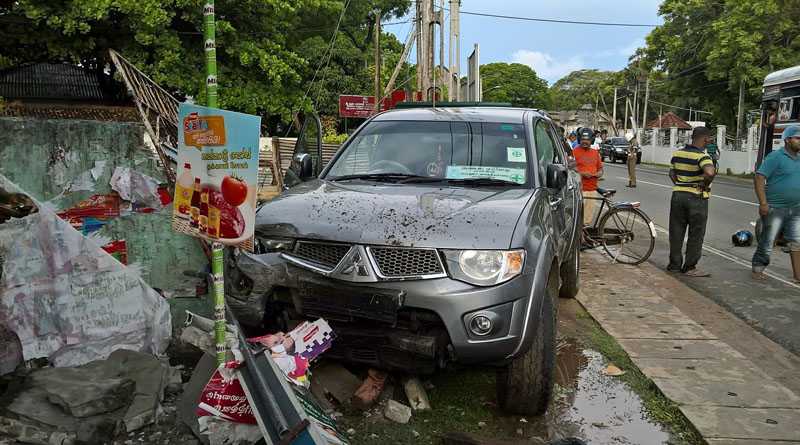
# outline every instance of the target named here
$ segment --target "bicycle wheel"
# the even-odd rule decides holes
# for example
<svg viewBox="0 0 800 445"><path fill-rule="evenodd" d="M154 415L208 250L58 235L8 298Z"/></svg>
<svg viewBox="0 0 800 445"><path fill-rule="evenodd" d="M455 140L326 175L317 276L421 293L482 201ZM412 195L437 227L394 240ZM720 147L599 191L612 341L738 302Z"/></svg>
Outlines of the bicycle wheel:
<svg viewBox="0 0 800 445"><path fill-rule="evenodd" d="M649 217L636 207L617 207L611 209L602 216L598 231L601 237L604 250L611 256L614 261L630 265L637 265L647 260L654 250L656 234L655 227Z"/></svg>

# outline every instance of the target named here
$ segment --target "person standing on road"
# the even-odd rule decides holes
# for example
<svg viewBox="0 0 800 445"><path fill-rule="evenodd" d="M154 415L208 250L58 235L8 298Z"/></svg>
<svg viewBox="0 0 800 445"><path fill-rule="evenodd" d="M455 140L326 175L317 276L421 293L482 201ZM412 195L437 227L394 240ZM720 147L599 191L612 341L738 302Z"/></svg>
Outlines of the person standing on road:
<svg viewBox="0 0 800 445"><path fill-rule="evenodd" d="M578 144L577 137L575 132L571 132L568 139L569 141L570 146L573 150Z"/></svg>
<svg viewBox="0 0 800 445"><path fill-rule="evenodd" d="M714 164L714 168L718 170L718 160L720 159L720 155L717 144L711 140L706 147L706 151L711 158Z"/></svg>
<svg viewBox="0 0 800 445"><path fill-rule="evenodd" d="M671 201L669 224L669 239L670 249L668 271L681 272L694 277L707 277L711 275L699 269L697 265L701 257L708 216L708 200L710 196L710 186L716 174L713 162L704 149L710 139L711 131L705 127L698 127L693 130L691 143L673 153L669 175L674 185ZM683 253L683 245L688 227L685 259Z"/></svg>
<svg viewBox="0 0 800 445"><path fill-rule="evenodd" d="M603 167L599 152L593 149L592 146L594 135L591 129L587 128L581 128L579 135L580 144L572 151L576 162L576 169L581 176L582 184L582 193L585 199L583 201L583 224L586 226L593 222L596 199L590 199L599 197L597 192L598 184L598 180L603 174Z"/></svg>
<svg viewBox="0 0 800 445"><path fill-rule="evenodd" d="M784 148L774 151L765 157L754 178L755 192L759 202L759 211L763 227L757 248L752 259L753 279L765 280L764 271L770 262L770 255L776 238L781 231L788 244L795 282L800 282L800 125L792 125L785 128L783 132Z"/></svg>
<svg viewBox="0 0 800 445"><path fill-rule="evenodd" d="M636 167L638 159L638 143L636 138L632 138L629 142L627 153L627 157L626 161L628 170L629 180L627 187L634 188L636 187Z"/></svg>

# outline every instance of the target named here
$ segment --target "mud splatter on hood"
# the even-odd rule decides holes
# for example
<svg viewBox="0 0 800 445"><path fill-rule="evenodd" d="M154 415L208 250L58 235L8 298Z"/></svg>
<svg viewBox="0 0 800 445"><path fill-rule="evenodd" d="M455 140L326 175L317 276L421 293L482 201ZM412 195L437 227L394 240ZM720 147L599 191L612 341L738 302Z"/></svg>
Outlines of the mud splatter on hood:
<svg viewBox="0 0 800 445"><path fill-rule="evenodd" d="M447 248L472 248L501 249L509 247L515 226L533 191L525 189L474 188L450 187L415 184L394 184L353 181L338 183L316 180L298 186L262 206L257 213L256 233L261 236L292 237L368 244Z"/></svg>

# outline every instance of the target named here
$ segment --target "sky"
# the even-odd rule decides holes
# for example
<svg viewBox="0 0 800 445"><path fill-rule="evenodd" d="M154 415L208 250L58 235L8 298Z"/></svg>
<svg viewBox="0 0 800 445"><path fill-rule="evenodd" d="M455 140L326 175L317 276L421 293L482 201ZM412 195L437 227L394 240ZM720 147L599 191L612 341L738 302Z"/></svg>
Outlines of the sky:
<svg viewBox="0 0 800 445"><path fill-rule="evenodd" d="M477 42L480 46L480 61L481 65L493 62L522 63L534 69L538 75L551 85L557 80L575 70L584 69L619 70L625 67L636 48L643 46L645 37L653 29L648 27L615 27L521 21L461 14L461 65L464 76L466 72L466 59ZM462 11L552 19L604 22L618 22L644 24L659 24L663 22L657 13L661 0L462 0ZM403 43L410 29L410 24L386 26L386 30L394 33ZM413 51L409 61L415 63L416 57ZM448 33L444 35L446 46Z"/></svg>

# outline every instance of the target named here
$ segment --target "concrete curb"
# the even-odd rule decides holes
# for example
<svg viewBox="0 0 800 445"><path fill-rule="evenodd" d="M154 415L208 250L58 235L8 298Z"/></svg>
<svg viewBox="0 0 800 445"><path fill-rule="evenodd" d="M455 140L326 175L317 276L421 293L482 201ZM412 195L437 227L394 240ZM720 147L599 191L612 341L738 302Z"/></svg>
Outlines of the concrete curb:
<svg viewBox="0 0 800 445"><path fill-rule="evenodd" d="M707 441L715 445L764 444L800 444L800 400L795 383L800 379L800 360L725 311L666 273L648 264L636 267L610 263L609 258L596 252L584 253L583 288L577 299L601 326L616 339L639 369L658 386L663 394L674 401Z"/></svg>

